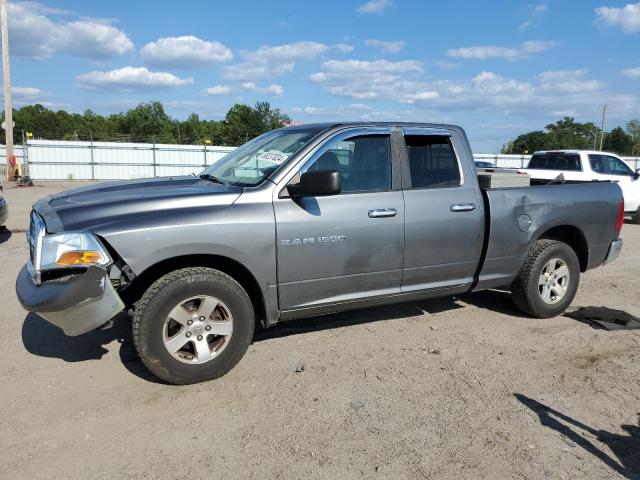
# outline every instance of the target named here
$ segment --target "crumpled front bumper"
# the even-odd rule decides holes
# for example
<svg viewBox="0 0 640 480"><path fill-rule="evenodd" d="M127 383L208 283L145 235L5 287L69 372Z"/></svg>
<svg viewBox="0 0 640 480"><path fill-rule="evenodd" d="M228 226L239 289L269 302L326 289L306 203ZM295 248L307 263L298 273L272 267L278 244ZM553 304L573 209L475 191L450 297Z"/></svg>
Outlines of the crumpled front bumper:
<svg viewBox="0 0 640 480"><path fill-rule="evenodd" d="M27 311L34 312L60 328L69 336L76 336L94 330L107 322L126 307L109 280L105 269L97 266L91 266L83 273L75 275L63 281L55 281L43 283L39 285L34 282L25 265L20 272L16 281L16 293L21 304Z"/></svg>

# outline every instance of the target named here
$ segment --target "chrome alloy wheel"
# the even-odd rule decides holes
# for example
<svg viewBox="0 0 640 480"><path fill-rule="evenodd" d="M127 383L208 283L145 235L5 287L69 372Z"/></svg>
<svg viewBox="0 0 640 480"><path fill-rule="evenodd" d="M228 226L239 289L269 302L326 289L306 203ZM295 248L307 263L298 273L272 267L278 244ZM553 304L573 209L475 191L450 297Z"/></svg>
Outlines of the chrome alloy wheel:
<svg viewBox="0 0 640 480"><path fill-rule="evenodd" d="M567 292L570 280L570 272L566 263L562 260L558 258L553 258L546 263L539 277L538 286L539 293L543 301L548 304L555 304L563 299Z"/></svg>
<svg viewBox="0 0 640 480"><path fill-rule="evenodd" d="M170 354L179 361L190 364L200 364L216 358L229 344L233 330L233 318L227 305L215 297L202 295L191 297L182 301L172 309L163 324L163 339L165 347Z"/></svg>

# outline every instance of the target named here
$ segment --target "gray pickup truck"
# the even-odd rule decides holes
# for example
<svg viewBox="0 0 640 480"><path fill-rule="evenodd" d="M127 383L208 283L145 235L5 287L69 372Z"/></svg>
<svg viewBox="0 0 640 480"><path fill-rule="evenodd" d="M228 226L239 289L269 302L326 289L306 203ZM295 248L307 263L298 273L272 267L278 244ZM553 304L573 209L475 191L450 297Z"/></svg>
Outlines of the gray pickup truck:
<svg viewBox="0 0 640 480"><path fill-rule="evenodd" d="M268 132L235 150L197 176L135 180L82 187L41 199L33 207L28 235L30 258L15 283L18 297L25 309L35 312L73 336L102 326L127 307L133 314L133 340L142 361L159 378L176 385L209 380L225 374L241 359L251 342L255 326L271 327L281 321L382 304L449 295L497 287L510 287L515 305L533 318L560 315L574 298L581 272L614 261L623 246L619 238L624 210L620 187L613 183L600 183L480 189L470 146L463 130L457 126L405 123L334 123L290 127Z"/></svg>

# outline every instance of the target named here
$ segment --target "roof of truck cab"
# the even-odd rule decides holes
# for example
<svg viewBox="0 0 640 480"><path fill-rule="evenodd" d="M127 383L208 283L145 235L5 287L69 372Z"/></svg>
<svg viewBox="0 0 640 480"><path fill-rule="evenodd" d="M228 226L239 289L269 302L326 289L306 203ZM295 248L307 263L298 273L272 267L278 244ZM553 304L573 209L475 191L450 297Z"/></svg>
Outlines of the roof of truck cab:
<svg viewBox="0 0 640 480"><path fill-rule="evenodd" d="M398 122L388 121L368 122L358 121L356 122L335 122L313 123L292 126L282 128L288 130L314 130L318 132L324 131L336 128L365 127L389 127L408 128L412 127L416 128L441 128L446 129L463 130L458 125L430 123L412 122Z"/></svg>
<svg viewBox="0 0 640 480"><path fill-rule="evenodd" d="M535 151L532 155L539 154L547 154L551 153L568 154L582 154L580 153L589 154L604 154L619 157L619 155L614 153L604 151L590 150L568 149L556 149L554 150Z"/></svg>

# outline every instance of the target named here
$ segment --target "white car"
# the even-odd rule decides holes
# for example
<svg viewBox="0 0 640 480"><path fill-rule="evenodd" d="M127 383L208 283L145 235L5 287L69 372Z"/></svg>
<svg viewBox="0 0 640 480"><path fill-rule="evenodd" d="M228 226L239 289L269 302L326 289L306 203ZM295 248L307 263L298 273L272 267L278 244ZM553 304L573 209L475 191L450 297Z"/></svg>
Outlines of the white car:
<svg viewBox="0 0 640 480"><path fill-rule="evenodd" d="M532 183L540 183L540 180L552 180L562 174L566 182L603 181L610 181L619 183L624 196L625 210L625 215L630 215L635 223L640 224L640 168L634 172L618 155L597 151L573 150L562 150L560 151L538 151L533 154L525 171L532 177Z"/></svg>

